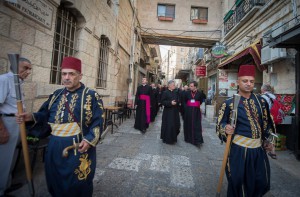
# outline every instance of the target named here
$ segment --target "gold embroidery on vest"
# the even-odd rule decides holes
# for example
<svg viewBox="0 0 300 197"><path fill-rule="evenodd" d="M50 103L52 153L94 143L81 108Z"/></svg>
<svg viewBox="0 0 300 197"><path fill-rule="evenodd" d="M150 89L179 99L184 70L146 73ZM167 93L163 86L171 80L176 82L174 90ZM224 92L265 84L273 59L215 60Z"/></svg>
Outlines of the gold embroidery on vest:
<svg viewBox="0 0 300 197"><path fill-rule="evenodd" d="M91 170L90 166L91 164L91 160L88 159L88 154L86 153L84 154L82 154L79 159L81 163L80 164L78 168L74 171L76 175L77 173L78 175L78 180L86 180L88 175L90 174Z"/></svg>
<svg viewBox="0 0 300 197"><path fill-rule="evenodd" d="M253 118L252 118L248 102L249 101L245 100L243 102L245 109L248 120L249 120L252 133L252 138L255 138L256 134L256 127L255 127Z"/></svg>
<svg viewBox="0 0 300 197"><path fill-rule="evenodd" d="M76 104L76 102L78 98L78 94L76 93L75 92L72 96L72 98L70 102L69 107L71 113L68 113L68 122L72 122L76 121L74 120L72 115L70 114L73 113L74 115L74 111Z"/></svg>
<svg viewBox="0 0 300 197"><path fill-rule="evenodd" d="M221 106L218 116L217 130L217 134L220 138L220 135L222 135L226 137L225 131L220 124L221 121L224 115L225 110L226 106L226 103L223 103Z"/></svg>
<svg viewBox="0 0 300 197"><path fill-rule="evenodd" d="M99 128L98 126L94 128L93 131L95 137L94 138L90 143L91 145L96 146L99 140L100 136L100 126Z"/></svg>
<svg viewBox="0 0 300 197"><path fill-rule="evenodd" d="M86 110L85 112L86 118L85 125L88 126L91 122L92 114L91 103L91 99L92 99L91 95L87 95L85 104L84 105L84 109Z"/></svg>
<svg viewBox="0 0 300 197"><path fill-rule="evenodd" d="M57 105L57 109L55 117L55 123L58 124L62 122L63 122L64 112L65 105L64 104L66 100L66 96L63 94L60 98L59 104Z"/></svg>

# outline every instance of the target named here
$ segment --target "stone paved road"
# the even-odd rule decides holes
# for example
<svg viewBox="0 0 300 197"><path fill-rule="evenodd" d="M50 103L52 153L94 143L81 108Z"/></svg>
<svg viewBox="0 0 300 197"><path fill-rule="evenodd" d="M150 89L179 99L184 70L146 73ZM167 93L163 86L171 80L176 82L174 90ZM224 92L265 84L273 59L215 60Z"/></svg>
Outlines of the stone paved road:
<svg viewBox="0 0 300 197"><path fill-rule="evenodd" d="M97 168L94 183L94 196L109 196L139 197L143 196L156 197L181 196L185 197L194 196L215 196L219 173L222 160L224 145L220 145L220 142L215 133L215 124L207 119L203 119L203 134L205 143L200 149L183 141L183 131L178 135L178 142L174 145L168 145L163 143L160 139L161 113L160 112L155 122L151 124L145 135L133 128L134 120L132 118L125 121L114 134L107 134L102 143L97 146ZM300 196L300 162L298 161L286 151L279 153L279 159L276 161L271 161L272 178L271 185L271 191L265 196L286 197ZM34 178L37 196L50 196L47 192L43 170L43 165L40 160L36 166L34 173ZM28 196L27 187L25 186L12 194L19 196ZM224 176L223 192L226 192L226 179ZM18 177L24 180L24 172L19 172Z"/></svg>

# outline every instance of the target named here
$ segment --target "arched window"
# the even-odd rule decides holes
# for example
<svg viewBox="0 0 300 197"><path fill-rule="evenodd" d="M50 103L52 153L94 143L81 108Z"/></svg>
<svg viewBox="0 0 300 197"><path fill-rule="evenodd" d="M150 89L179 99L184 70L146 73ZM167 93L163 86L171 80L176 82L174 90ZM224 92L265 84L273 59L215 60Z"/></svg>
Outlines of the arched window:
<svg viewBox="0 0 300 197"><path fill-rule="evenodd" d="M102 35L100 41L100 47L99 60L99 64L97 74L97 80L96 87L99 88L106 88L107 86L107 74L109 55L109 47L110 43L109 39L105 36Z"/></svg>
<svg viewBox="0 0 300 197"><path fill-rule="evenodd" d="M76 20L72 13L65 9L61 7L59 7L57 11L56 25L55 30L53 46L52 60L50 78L50 84L61 84L61 63L63 58L67 56L73 56L75 52L75 42L76 24Z"/></svg>

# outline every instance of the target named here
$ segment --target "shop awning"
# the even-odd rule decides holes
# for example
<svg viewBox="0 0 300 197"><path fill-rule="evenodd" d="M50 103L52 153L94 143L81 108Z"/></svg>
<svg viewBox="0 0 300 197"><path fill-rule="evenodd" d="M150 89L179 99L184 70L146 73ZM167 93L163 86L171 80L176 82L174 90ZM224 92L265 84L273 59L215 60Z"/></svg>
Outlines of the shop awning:
<svg viewBox="0 0 300 197"><path fill-rule="evenodd" d="M237 53L236 53L230 57L219 64L218 68L222 67L239 59L245 56L250 54L252 57L258 69L258 70L262 71L266 68L262 65L261 64L261 46L260 41L256 41L258 42L255 42L248 47Z"/></svg>
<svg viewBox="0 0 300 197"><path fill-rule="evenodd" d="M178 70L180 71L176 74L175 79L183 79L187 77L191 71L191 69L185 69L187 70L181 69L183 70Z"/></svg>

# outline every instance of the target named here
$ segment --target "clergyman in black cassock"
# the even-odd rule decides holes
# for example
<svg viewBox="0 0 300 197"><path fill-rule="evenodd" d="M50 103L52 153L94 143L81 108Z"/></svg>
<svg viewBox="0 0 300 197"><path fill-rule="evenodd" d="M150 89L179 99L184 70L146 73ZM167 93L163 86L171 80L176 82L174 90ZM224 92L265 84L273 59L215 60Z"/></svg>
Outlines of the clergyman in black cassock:
<svg viewBox="0 0 300 197"><path fill-rule="evenodd" d="M197 83L195 82L191 82L189 88L190 86L190 90L186 91L184 97L185 110L184 117L184 138L186 142L188 142L197 146L201 145L204 141L203 142L202 129L202 125L201 121L202 121L200 106L204 99L205 99L205 95L202 91L198 91L197 88Z"/></svg>
<svg viewBox="0 0 300 197"><path fill-rule="evenodd" d="M142 80L142 85L140 85L137 89L135 100L136 112L136 116L135 121L134 128L139 130L144 133L148 127L150 122L150 112L151 98L152 90L151 86L147 85L147 80L148 79L144 78Z"/></svg>
<svg viewBox="0 0 300 197"><path fill-rule="evenodd" d="M156 114L157 116L158 106L158 91L154 83L151 84L152 91L152 95L151 93L152 98L151 99L151 122L154 122L155 120Z"/></svg>
<svg viewBox="0 0 300 197"><path fill-rule="evenodd" d="M168 81L168 89L162 93L162 97L161 102L164 107L162 118L161 135L161 139L162 139L164 143L171 144L177 142L177 135L179 134L180 128L179 107L180 100L179 97L178 91L175 90L175 85L174 81L170 81L169 83Z"/></svg>

